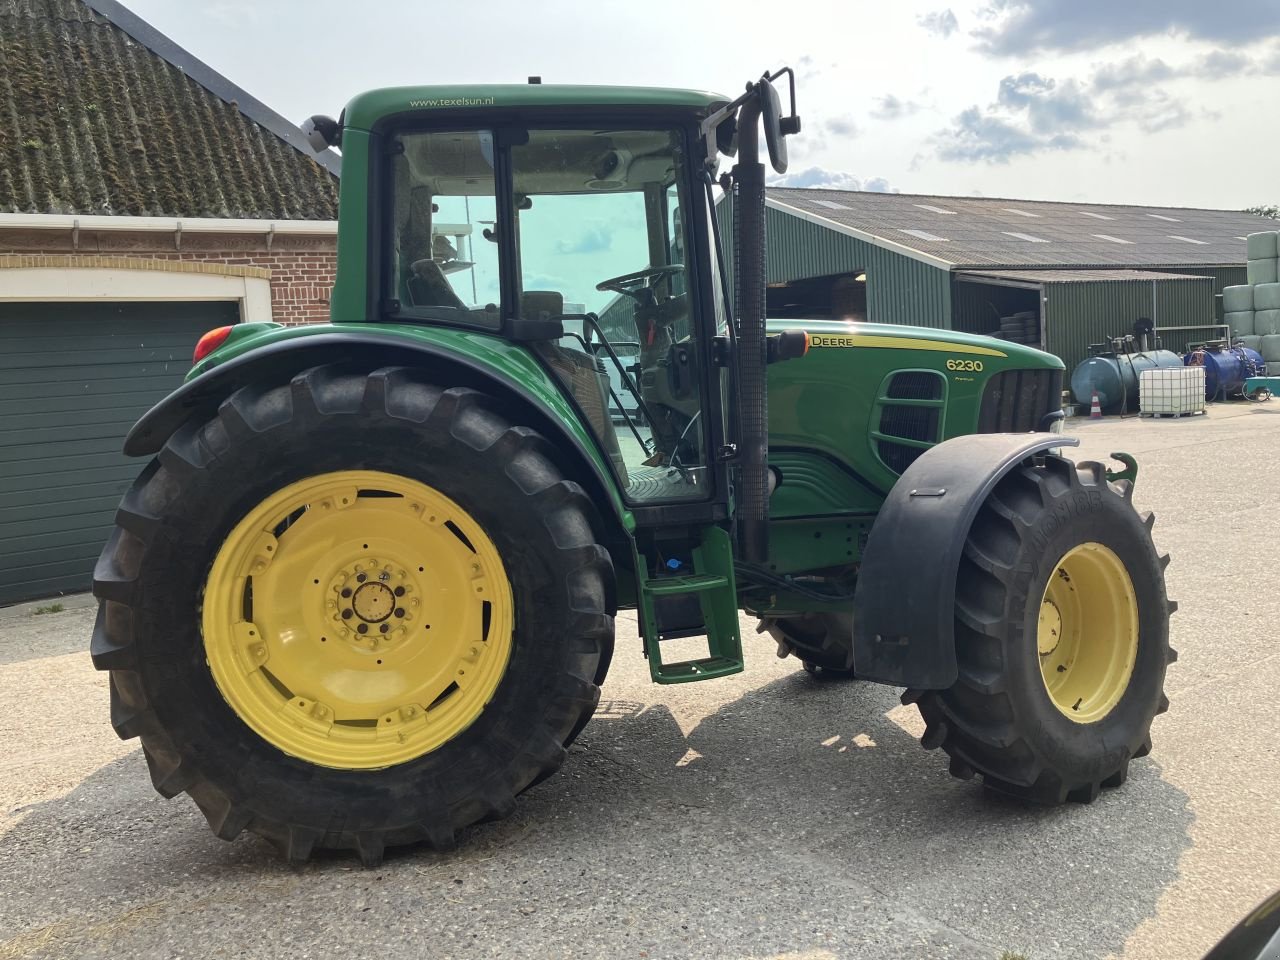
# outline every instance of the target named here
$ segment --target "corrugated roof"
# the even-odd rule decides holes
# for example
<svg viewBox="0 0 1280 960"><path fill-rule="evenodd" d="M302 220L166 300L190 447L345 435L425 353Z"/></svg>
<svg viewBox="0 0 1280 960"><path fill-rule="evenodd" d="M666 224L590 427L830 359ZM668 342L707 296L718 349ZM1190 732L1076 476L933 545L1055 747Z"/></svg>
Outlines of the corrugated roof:
<svg viewBox="0 0 1280 960"><path fill-rule="evenodd" d="M951 267L1176 267L1242 265L1246 260L1245 235L1268 228L1268 222L1242 212L1169 207L1155 207L858 192L773 187L768 190L769 205L880 245Z"/></svg>
<svg viewBox="0 0 1280 960"><path fill-rule="evenodd" d="M999 269L995 270L967 270L956 274L957 279L982 281L987 280L1007 280L1039 284L1052 283L1109 282L1124 281L1212 280L1212 276L1126 269L1098 270L1081 269L1077 270L1021 270Z"/></svg>
<svg viewBox="0 0 1280 960"><path fill-rule="evenodd" d="M110 19L81 0L0 0L0 212L308 220L337 218L337 177L285 139L287 123L244 94L261 119L246 116L235 87L114 3L94 2ZM189 56L190 73L173 63ZM130 33L154 39L149 46ZM219 88L215 93L191 74ZM111 19L131 26L128 33Z"/></svg>

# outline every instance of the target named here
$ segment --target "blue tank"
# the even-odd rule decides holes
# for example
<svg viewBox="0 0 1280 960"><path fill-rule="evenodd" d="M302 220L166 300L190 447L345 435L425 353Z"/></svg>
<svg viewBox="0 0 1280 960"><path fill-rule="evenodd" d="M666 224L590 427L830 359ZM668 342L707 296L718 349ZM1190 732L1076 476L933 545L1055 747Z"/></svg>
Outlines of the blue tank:
<svg viewBox="0 0 1280 960"><path fill-rule="evenodd" d="M1071 390L1077 404L1089 407L1094 389L1098 393L1100 405L1104 412L1119 411L1125 406L1134 411L1138 410L1139 376L1143 370L1159 367L1177 367L1183 365L1183 357L1164 349L1124 354L1106 353L1089 357L1077 366L1071 377Z"/></svg>
<svg viewBox="0 0 1280 960"><path fill-rule="evenodd" d="M1205 369L1205 381L1206 399L1223 398L1241 395L1244 381L1247 377L1258 375L1265 371L1265 363L1260 353L1250 348L1238 345L1230 347L1209 348L1193 351L1184 356L1185 365L1202 365Z"/></svg>

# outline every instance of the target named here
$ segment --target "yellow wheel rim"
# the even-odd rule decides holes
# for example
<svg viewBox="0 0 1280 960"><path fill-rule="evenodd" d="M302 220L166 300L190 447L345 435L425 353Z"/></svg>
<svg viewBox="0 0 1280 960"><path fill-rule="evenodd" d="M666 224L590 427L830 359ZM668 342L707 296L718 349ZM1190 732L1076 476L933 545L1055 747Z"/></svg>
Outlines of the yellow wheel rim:
<svg viewBox="0 0 1280 960"><path fill-rule="evenodd" d="M1121 699L1132 676L1138 648L1138 616L1136 595L1131 579L1122 561L1109 547L1089 541L1070 550L1058 562L1045 589L1039 613L1037 641L1041 673L1050 698L1061 713L1079 723L1092 723L1105 717Z"/></svg>
<svg viewBox="0 0 1280 960"><path fill-rule="evenodd" d="M288 754L321 766L346 769L378 769L423 756L457 735L480 717L502 678L511 653L514 616L511 588L495 545L465 509L429 486L400 476L375 471L339 471L293 483L268 497L238 523L217 552L206 586L202 623L206 656L218 689L239 717L259 736Z"/></svg>

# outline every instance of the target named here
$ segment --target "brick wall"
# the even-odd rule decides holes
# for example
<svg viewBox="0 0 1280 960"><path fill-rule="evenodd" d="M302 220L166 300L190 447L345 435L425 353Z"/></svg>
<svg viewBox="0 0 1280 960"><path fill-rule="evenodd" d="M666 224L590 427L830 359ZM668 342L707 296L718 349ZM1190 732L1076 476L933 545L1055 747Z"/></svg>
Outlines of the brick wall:
<svg viewBox="0 0 1280 960"><path fill-rule="evenodd" d="M273 319L279 323L298 324L329 320L329 302L336 271L336 237L273 236L269 248L266 236L190 234L177 238L172 234L82 233L74 239L69 232L35 231L4 231L0 233L0 254L100 255L256 267L270 271Z"/></svg>

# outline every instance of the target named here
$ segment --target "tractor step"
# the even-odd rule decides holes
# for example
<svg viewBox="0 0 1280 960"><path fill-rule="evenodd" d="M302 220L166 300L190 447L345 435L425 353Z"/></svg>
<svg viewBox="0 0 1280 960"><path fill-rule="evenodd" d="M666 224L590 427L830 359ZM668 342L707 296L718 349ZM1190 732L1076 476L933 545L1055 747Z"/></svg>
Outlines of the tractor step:
<svg viewBox="0 0 1280 960"><path fill-rule="evenodd" d="M640 580L639 586L639 613L645 653L654 683L667 684L712 679L740 672L745 669L737 613L736 586L733 571L732 547L727 532L711 525L704 533L701 544L692 550L694 573ZM662 613L673 609L677 599L693 601L680 606L692 607L696 603L707 638L708 656L664 664L660 645L664 640L701 635ZM682 610L683 620L689 620L688 611ZM641 561L637 569L647 569Z"/></svg>

